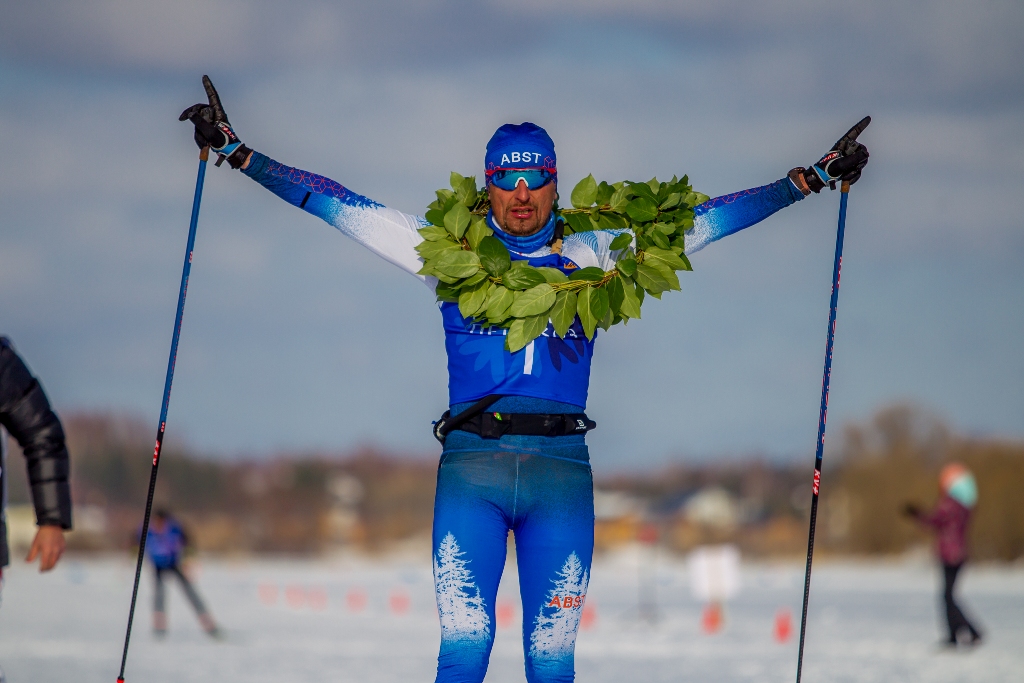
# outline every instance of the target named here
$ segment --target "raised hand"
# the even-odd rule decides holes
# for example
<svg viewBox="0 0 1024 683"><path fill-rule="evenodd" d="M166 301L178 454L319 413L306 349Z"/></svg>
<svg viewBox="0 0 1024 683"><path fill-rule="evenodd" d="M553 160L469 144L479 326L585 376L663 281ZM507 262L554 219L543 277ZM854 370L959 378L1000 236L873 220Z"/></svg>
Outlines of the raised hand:
<svg viewBox="0 0 1024 683"><path fill-rule="evenodd" d="M857 142L857 138L871 122L871 116L866 116L838 140L831 150L810 168L803 173L808 189L818 194L827 184L834 191L837 180L853 184L859 179L863 168L868 163L869 155L867 148L862 144Z"/></svg>
<svg viewBox="0 0 1024 683"><path fill-rule="evenodd" d="M179 117L179 121L189 120L195 125L194 140L200 148L209 147L218 153L217 167L221 165L226 158L232 168L239 168L251 153L251 149L242 144L232 129L217 92L208 76L204 75L202 79L209 103L198 103L184 110Z"/></svg>

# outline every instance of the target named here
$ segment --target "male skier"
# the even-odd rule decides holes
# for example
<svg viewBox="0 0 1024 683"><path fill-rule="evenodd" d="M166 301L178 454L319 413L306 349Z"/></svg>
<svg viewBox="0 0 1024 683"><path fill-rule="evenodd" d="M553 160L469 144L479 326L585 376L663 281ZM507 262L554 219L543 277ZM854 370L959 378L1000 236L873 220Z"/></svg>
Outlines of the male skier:
<svg viewBox="0 0 1024 683"><path fill-rule="evenodd" d="M507 352L503 329L488 328L463 319L456 304L441 303L449 376L449 413L436 433L444 445L439 466L433 522L434 580L442 633L436 682L483 681L494 636L494 606L510 529L515 537L524 618L523 635L527 681L534 683L573 681L575 639L588 584L593 545L593 490L585 432L594 426L584 414L594 341L586 339L579 318L562 339L551 328L519 352ZM525 123L501 126L487 144L484 169L491 208L487 223L515 259L568 272L585 267L613 268L618 254L608 247L621 230L576 233L561 239L552 208L556 197L557 171L554 144L541 127ZM243 145L233 131L209 78L203 78L209 102L188 108L179 118L194 123L196 144L211 148L231 165L290 203L319 217L394 265L414 275L424 265L415 249L427 220L388 208L322 176L289 167ZM775 183L707 201L696 209L693 228L686 233L686 252L691 255L711 242L749 226L837 180L856 181L869 156L864 146L845 138L811 169L797 168ZM433 291L436 279L415 275Z"/></svg>

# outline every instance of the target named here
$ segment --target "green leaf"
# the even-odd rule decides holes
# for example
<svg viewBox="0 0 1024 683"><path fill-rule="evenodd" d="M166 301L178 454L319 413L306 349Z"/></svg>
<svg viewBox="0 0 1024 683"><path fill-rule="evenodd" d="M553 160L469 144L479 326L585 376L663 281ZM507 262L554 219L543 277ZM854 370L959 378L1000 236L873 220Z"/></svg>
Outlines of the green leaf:
<svg viewBox="0 0 1024 683"><path fill-rule="evenodd" d="M628 225L626 217L619 214L607 211L601 211L597 226L599 230L619 230L626 229Z"/></svg>
<svg viewBox="0 0 1024 683"><path fill-rule="evenodd" d="M657 197L658 194L661 188L661 184L656 177L649 180L646 184L651 190L653 196Z"/></svg>
<svg viewBox="0 0 1024 683"><path fill-rule="evenodd" d="M659 222L655 222L653 227L667 236L672 234L676 231L676 227L673 223Z"/></svg>
<svg viewBox="0 0 1024 683"><path fill-rule="evenodd" d="M514 353L526 346L529 340L526 337L525 327L526 323L525 319L520 318L514 320L510 326L506 335L506 347L510 352Z"/></svg>
<svg viewBox="0 0 1024 683"><path fill-rule="evenodd" d="M609 308L605 313L605 315L598 321L598 326L607 331L614 324L616 317L612 310Z"/></svg>
<svg viewBox="0 0 1024 683"><path fill-rule="evenodd" d="M572 191L571 196L571 203L576 208L584 208L592 206L595 202L597 198L598 189L597 184L592 174L579 182Z"/></svg>
<svg viewBox="0 0 1024 683"><path fill-rule="evenodd" d="M439 256L433 267L436 271L449 277L458 278L465 278L474 275L481 266L480 258L474 252L462 250L447 250Z"/></svg>
<svg viewBox="0 0 1024 683"><path fill-rule="evenodd" d="M561 291L557 293L555 303L550 312L550 317L556 333L560 337L564 338L569 328L573 323L576 316L577 306L577 297L576 293L569 291Z"/></svg>
<svg viewBox="0 0 1024 683"><path fill-rule="evenodd" d="M632 243L633 237L632 233L624 232L613 239L609 246L609 251L615 251L627 248Z"/></svg>
<svg viewBox="0 0 1024 683"><path fill-rule="evenodd" d="M435 293L438 301L447 302L457 302L459 294L453 289L452 285L439 281L435 289Z"/></svg>
<svg viewBox="0 0 1024 683"><path fill-rule="evenodd" d="M630 200L625 209L626 213L635 221L640 222L652 221L656 218L658 213L657 206L653 200L643 196ZM646 187L644 184L640 187ZM446 222L448 220L446 215Z"/></svg>
<svg viewBox="0 0 1024 683"><path fill-rule="evenodd" d="M474 176L470 176L463 179L457 188L455 188L455 194L461 203L470 207L476 203L477 195L476 180Z"/></svg>
<svg viewBox="0 0 1024 683"><path fill-rule="evenodd" d="M685 261L672 250L653 247L645 251L645 259L651 259L659 261L663 263L672 270L687 270L688 263Z"/></svg>
<svg viewBox="0 0 1024 683"><path fill-rule="evenodd" d="M538 267L537 269L544 277L547 283L565 282L569 279L567 275L557 268L547 267Z"/></svg>
<svg viewBox="0 0 1024 683"><path fill-rule="evenodd" d="M678 205L682 199L682 195L678 192L673 192L668 197L659 207L663 211L664 211L672 208L678 206Z"/></svg>
<svg viewBox="0 0 1024 683"><path fill-rule="evenodd" d="M443 226L444 212L439 208L431 208L425 213L425 218L434 226Z"/></svg>
<svg viewBox="0 0 1024 683"><path fill-rule="evenodd" d="M581 269L572 271L569 276L569 280L576 280L599 281L604 277L605 273L600 267L588 267Z"/></svg>
<svg viewBox="0 0 1024 683"><path fill-rule="evenodd" d="M653 243L664 249L667 249L671 246L665 234L654 229L649 235Z"/></svg>
<svg viewBox="0 0 1024 683"><path fill-rule="evenodd" d="M652 192L651 187L646 183L634 183L630 182L628 186L634 197L646 197L654 201L655 199L656 192Z"/></svg>
<svg viewBox="0 0 1024 683"><path fill-rule="evenodd" d="M504 285L510 289L517 290L526 290L541 284L545 283L545 278L537 269L527 265L522 267L514 268L507 270L502 277Z"/></svg>
<svg viewBox="0 0 1024 683"><path fill-rule="evenodd" d="M424 260L429 260L438 257L444 252L450 250L460 251L462 246L452 241L449 239L434 241L423 241L415 247L416 250Z"/></svg>
<svg viewBox="0 0 1024 683"><path fill-rule="evenodd" d="M603 180L598 186L597 192L596 203L603 206L609 204L610 199L616 189Z"/></svg>
<svg viewBox="0 0 1024 683"><path fill-rule="evenodd" d="M464 290L468 288L472 288L481 282L482 282L489 276L485 270L481 269L476 273L455 286Z"/></svg>
<svg viewBox="0 0 1024 683"><path fill-rule="evenodd" d="M632 255L626 256L616 262L616 269L621 273L627 276L631 276L635 273L637 265L636 259Z"/></svg>
<svg viewBox="0 0 1024 683"><path fill-rule="evenodd" d="M597 323L597 319L594 315L592 309L592 304L595 290L589 286L579 291L577 303L577 313L579 317L585 333L588 339L593 339L595 327Z"/></svg>
<svg viewBox="0 0 1024 683"><path fill-rule="evenodd" d="M418 232L426 241L437 241L447 239L449 234L445 228L435 225L432 225L419 229Z"/></svg>
<svg viewBox="0 0 1024 683"><path fill-rule="evenodd" d="M528 342L540 336L546 330L549 320L546 310L544 313L524 318L525 324L524 329Z"/></svg>
<svg viewBox="0 0 1024 683"><path fill-rule="evenodd" d="M511 315L518 318L543 314L553 305L556 299L556 295L550 284L544 283L517 294L510 310Z"/></svg>
<svg viewBox="0 0 1024 683"><path fill-rule="evenodd" d="M669 284L658 270L652 266L644 263L638 265L634 278L638 284L653 295L660 293L669 289Z"/></svg>
<svg viewBox="0 0 1024 683"><path fill-rule="evenodd" d="M453 170L450 174L450 185L453 192L458 190L465 178L465 177L458 173Z"/></svg>
<svg viewBox="0 0 1024 683"><path fill-rule="evenodd" d="M669 285L669 289L673 290L677 290L681 289L678 277L673 269L663 262L656 259L651 259L649 263L646 259L644 264L648 264L654 268L659 272Z"/></svg>
<svg viewBox="0 0 1024 683"><path fill-rule="evenodd" d="M682 270L689 271L693 271L692 266L688 258L685 253L681 253L677 256L684 262L685 266Z"/></svg>
<svg viewBox="0 0 1024 683"><path fill-rule="evenodd" d="M546 329L548 320L546 315L538 315L525 318L517 318L510 326L506 338L506 346L510 352L514 353L522 349L531 341L540 335Z"/></svg>
<svg viewBox="0 0 1024 683"><path fill-rule="evenodd" d="M610 307L609 293L605 287L587 288L592 290L590 305L592 314L595 319L599 321L604 318Z"/></svg>
<svg viewBox="0 0 1024 683"><path fill-rule="evenodd" d="M624 298L624 291L622 278L618 276L611 279L605 287L608 293L609 306L612 311L617 313L620 309Z"/></svg>
<svg viewBox="0 0 1024 683"><path fill-rule="evenodd" d="M457 239L462 238L471 221L471 215L467 207L461 203L456 203L452 208L447 211L444 218L444 225L450 234Z"/></svg>
<svg viewBox="0 0 1024 683"><path fill-rule="evenodd" d="M487 298L488 291L491 285L488 281L473 288L463 290L459 297L459 310L461 315L467 319L472 318L482 311Z"/></svg>
<svg viewBox="0 0 1024 683"><path fill-rule="evenodd" d="M593 225L588 215L576 213L566 214L563 216L565 221L574 232L587 232L593 230Z"/></svg>
<svg viewBox="0 0 1024 683"><path fill-rule="evenodd" d="M502 286L496 286L491 290L485 303L487 318L491 320L505 317L514 300L514 296L513 292Z"/></svg>
<svg viewBox="0 0 1024 683"><path fill-rule="evenodd" d="M481 239L477 249L481 263L486 271L493 277L499 277L509 269L511 265L511 259L508 250L500 240L492 236L486 236Z"/></svg>
<svg viewBox="0 0 1024 683"><path fill-rule="evenodd" d="M623 293L623 297L620 305L618 311L622 316L637 319L641 317L641 303L637 296L633 283L624 278L620 275L617 279L621 282Z"/></svg>
<svg viewBox="0 0 1024 683"><path fill-rule="evenodd" d="M624 186L620 186L613 193L608 203L613 211L621 213L625 208L628 203L628 189Z"/></svg>
<svg viewBox="0 0 1024 683"><path fill-rule="evenodd" d="M477 250L482 239L487 236L493 235L493 230L487 226L485 219L481 217L474 217L466 233L466 238L470 246L473 250Z"/></svg>

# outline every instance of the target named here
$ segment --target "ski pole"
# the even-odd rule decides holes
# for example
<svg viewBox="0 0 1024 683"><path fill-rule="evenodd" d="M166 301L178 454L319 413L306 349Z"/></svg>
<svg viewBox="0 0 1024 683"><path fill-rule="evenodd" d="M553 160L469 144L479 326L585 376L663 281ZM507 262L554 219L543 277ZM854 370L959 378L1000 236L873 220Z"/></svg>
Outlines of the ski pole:
<svg viewBox="0 0 1024 683"><path fill-rule="evenodd" d="M813 552L825 432L836 317L848 196L851 183L843 181L841 187L841 193L835 254L824 370L815 461L813 477L807 558L806 563L796 682L800 683L801 680Z"/></svg>
<svg viewBox="0 0 1024 683"><path fill-rule="evenodd" d="M189 231L170 350L158 428L153 455L151 473L142 529L130 608L119 675L116 683L124 683L124 675L145 550L158 470L159 460L161 454L181 326L197 228L197 224L209 151L209 147L203 147L200 152L200 158Z"/></svg>

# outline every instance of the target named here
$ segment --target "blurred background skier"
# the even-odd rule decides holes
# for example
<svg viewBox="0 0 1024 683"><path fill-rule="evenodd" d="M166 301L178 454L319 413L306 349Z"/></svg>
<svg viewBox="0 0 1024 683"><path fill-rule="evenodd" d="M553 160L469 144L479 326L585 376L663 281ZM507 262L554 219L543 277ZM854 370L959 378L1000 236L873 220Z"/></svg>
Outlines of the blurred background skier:
<svg viewBox="0 0 1024 683"><path fill-rule="evenodd" d="M182 569L181 563L184 552L188 545L188 538L181 524L165 510L159 509L154 512L147 536L146 551L154 567L154 602L153 625L155 635L159 637L166 635L167 623L164 578L168 574L177 578L180 582L187 598L194 609L201 625L205 632L212 637L219 637L222 633L210 615L192 583Z"/></svg>
<svg viewBox="0 0 1024 683"><path fill-rule="evenodd" d="M934 530L936 534L936 550L943 569L944 582L943 599L948 627L948 638L943 644L955 648L963 637L964 644L975 645L981 641L981 634L967 618L954 599L954 586L961 569L968 558L967 533L972 511L977 502L978 495L975 480L971 472L961 463L950 463L941 470L940 477L941 497L933 509L927 514L914 504L906 504L904 513Z"/></svg>
<svg viewBox="0 0 1024 683"><path fill-rule="evenodd" d="M0 592L3 586L3 571L10 561L5 513L7 488L6 432L18 442L24 454L38 529L32 542L26 561L32 562L39 558L41 572L49 571L55 566L65 550L64 532L72 527L71 500L69 482L69 457L60 420L52 410L42 387L19 356L8 338L0 336ZM4 677L0 670L0 683Z"/></svg>

